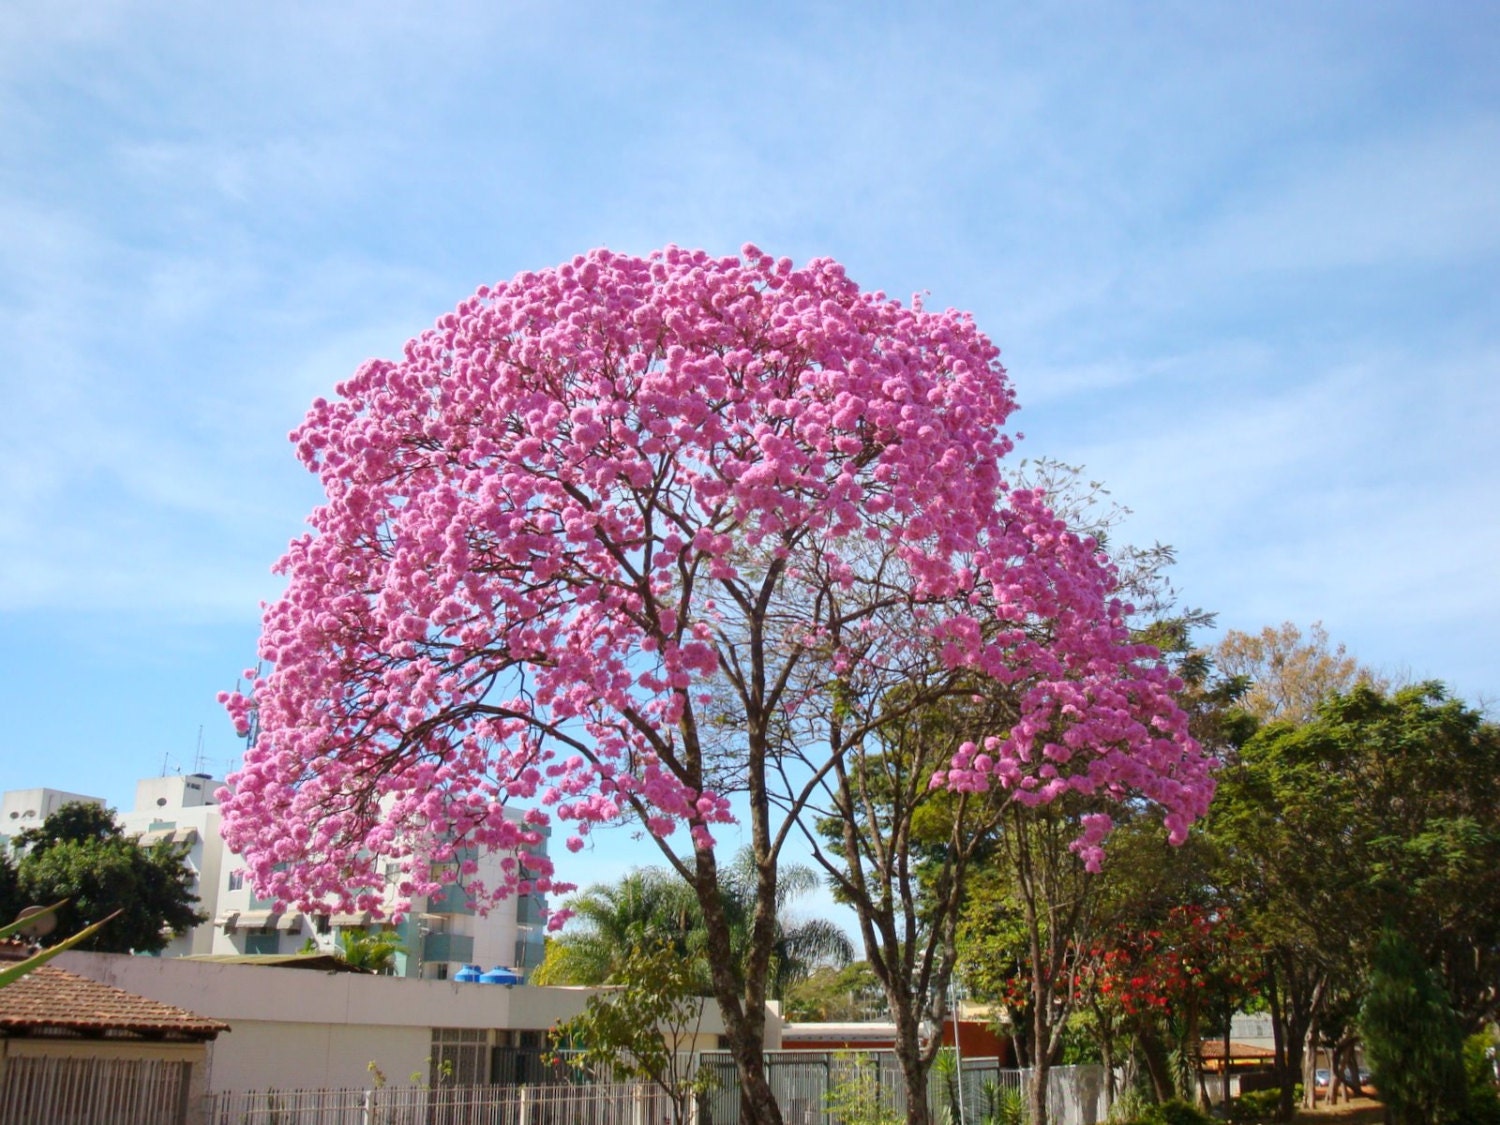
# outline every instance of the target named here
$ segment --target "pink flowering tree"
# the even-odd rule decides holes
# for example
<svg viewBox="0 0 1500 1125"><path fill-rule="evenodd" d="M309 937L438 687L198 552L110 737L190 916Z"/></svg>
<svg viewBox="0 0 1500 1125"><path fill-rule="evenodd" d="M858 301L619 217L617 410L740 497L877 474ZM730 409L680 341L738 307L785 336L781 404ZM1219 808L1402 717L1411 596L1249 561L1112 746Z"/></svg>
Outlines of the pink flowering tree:
<svg viewBox="0 0 1500 1125"><path fill-rule="evenodd" d="M371 361L312 410L292 439L328 497L279 564L287 590L265 613L260 652L271 670L225 704L244 730L255 712L259 733L223 804L225 841L246 858L259 892L285 900L379 910L393 864L402 896L436 891L433 867L467 845L514 851L556 821L575 850L594 827L628 820L646 828L700 900L716 996L741 1075L747 1121L779 1121L760 1060L780 849L841 757L912 706L848 708L850 699L902 698L884 689L915 665L1005 687L1016 701L1008 724L960 746L938 783L960 793L1000 786L1035 804L1074 790L1156 801L1175 836L1203 811L1211 788L1162 670L1129 640L1111 569L1093 542L1070 533L1033 491L1009 491L1001 470L1013 397L994 346L963 313L930 311L861 291L832 260L796 268L748 246L737 259L671 248L643 259L601 251L479 291L389 361ZM756 868L756 905L745 962L731 959L714 830L737 816L746 820ZM549 869L515 865L499 886L469 886L479 900L531 889L558 891ZM1095 857L1109 826L1101 815L1077 846ZM533 808L522 824L504 816L511 800Z"/></svg>

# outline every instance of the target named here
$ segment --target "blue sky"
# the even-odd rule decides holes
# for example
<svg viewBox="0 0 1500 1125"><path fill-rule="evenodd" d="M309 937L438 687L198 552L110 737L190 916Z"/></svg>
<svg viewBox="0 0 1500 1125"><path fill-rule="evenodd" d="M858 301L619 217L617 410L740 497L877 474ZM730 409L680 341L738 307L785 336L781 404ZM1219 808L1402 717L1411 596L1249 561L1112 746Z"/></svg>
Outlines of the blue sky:
<svg viewBox="0 0 1500 1125"><path fill-rule="evenodd" d="M130 801L134 779L196 763L218 772L241 750L212 698L253 658L260 601L278 589L267 569L319 496L284 439L310 402L372 355L387 355L478 286L603 245L641 253L670 242L730 253L749 240L780 256L837 256L864 286L969 309L1001 347L1022 402L1023 452L1081 463L1135 511L1124 537L1175 545L1182 595L1236 629L1317 620L1369 665L1445 680L1471 701L1500 695L1500 452L1500 8L1486 4L478 4L169 4L9 0L0 24L0 789L49 785ZM614 875L619 856L604 845L569 862L579 882Z"/></svg>

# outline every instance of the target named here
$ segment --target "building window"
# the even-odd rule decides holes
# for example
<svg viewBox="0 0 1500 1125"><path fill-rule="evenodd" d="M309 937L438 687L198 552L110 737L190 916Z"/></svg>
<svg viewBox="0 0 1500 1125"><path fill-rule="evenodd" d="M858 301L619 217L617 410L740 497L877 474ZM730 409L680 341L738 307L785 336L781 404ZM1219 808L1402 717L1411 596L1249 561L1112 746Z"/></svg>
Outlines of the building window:
<svg viewBox="0 0 1500 1125"><path fill-rule="evenodd" d="M229 873L227 889L232 892L242 890L245 882L245 872L243 868Z"/></svg>
<svg viewBox="0 0 1500 1125"><path fill-rule="evenodd" d="M275 932L263 933L250 932L246 934L245 953L251 955L279 954L279 944L279 934Z"/></svg>

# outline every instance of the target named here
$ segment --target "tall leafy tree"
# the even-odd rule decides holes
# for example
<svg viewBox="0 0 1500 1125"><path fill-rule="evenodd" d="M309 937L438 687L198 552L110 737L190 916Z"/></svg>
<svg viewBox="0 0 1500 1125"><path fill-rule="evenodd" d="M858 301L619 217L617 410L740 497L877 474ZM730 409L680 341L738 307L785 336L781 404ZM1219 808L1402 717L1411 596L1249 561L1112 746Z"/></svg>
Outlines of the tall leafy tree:
<svg viewBox="0 0 1500 1125"><path fill-rule="evenodd" d="M1314 1044L1343 1039L1384 927L1393 926L1437 974L1464 1027L1472 1030L1495 1018L1500 967L1500 731L1433 682L1386 693L1364 684L1326 699L1311 722L1267 724L1247 740L1220 778L1220 790L1207 826L1220 857L1219 882L1269 953L1270 999L1287 1078L1310 1069Z"/></svg>
<svg viewBox="0 0 1500 1125"><path fill-rule="evenodd" d="M1001 789L953 793L934 783L964 748L1014 717L976 700L972 688L965 693L962 678L952 678L948 697L909 683L897 693L935 702L915 709L903 721L873 724L871 737L835 762L825 781L828 798L826 813L807 834L816 861L822 866L837 898L855 910L867 966L884 991L886 1007L897 1029L896 1051L905 1083L908 1114L917 1122L925 1111L928 1076L941 1045L941 1038L923 1031L942 1024L955 963L958 917L971 862L984 852L1009 800ZM846 722L858 726L865 706L888 706L892 700L859 699L852 692L844 699Z"/></svg>
<svg viewBox="0 0 1500 1125"><path fill-rule="evenodd" d="M1380 689L1386 686L1383 678L1358 663L1342 644L1333 645L1321 622L1314 622L1305 635L1299 627L1289 621L1275 627L1267 626L1256 635L1230 629L1215 647L1212 656L1221 676L1244 681L1247 689L1238 701L1241 708L1261 722L1281 721L1306 722L1313 720L1321 703L1331 695L1348 691L1361 682Z"/></svg>
<svg viewBox="0 0 1500 1125"><path fill-rule="evenodd" d="M950 668L917 642L886 658L887 678L847 677L840 682L829 730L858 732L823 776L825 816L804 831L835 892L858 916L866 959L885 990L911 1115L918 1121L941 1040L921 1032L945 1020L949 986L958 958L958 930L972 872L980 872L989 901L1002 886L1015 915L1006 919L1024 935L1017 956L1034 1002L1027 1003L1024 1041L1038 1043L1030 1095L1033 1120L1045 1120L1048 1069L1059 1056L1073 996L1053 983L1067 977L1092 914L1094 870L1114 817L1133 818L1143 806L1166 818L1175 842L1182 842L1182 826L1154 788L1123 776L1106 785L1074 757L1078 745L1062 727L1028 728L1026 699L1034 683L999 683ZM1071 466L1045 460L1028 466L1026 484L1043 496L1063 523L1101 548L1123 509L1107 504L1104 488ZM1166 574L1173 552L1161 546L1113 552L1116 588L1140 614L1157 615L1159 638L1174 645L1206 617L1196 611L1163 619L1174 598ZM966 614L977 630L1009 629L992 604L977 592L967 598ZM974 779L965 768L1009 748L1013 759ZM1207 796L1202 757L1196 757L1179 779ZM1171 684L1159 647L1139 637L1138 651ZM1158 720L1180 732L1187 717L1175 706ZM1051 623L1029 619L1022 627L1045 639ZM996 731L1009 731L1016 742L1007 747ZM1018 765L1040 759L1034 775ZM970 911L970 934L982 927ZM960 785L946 784L957 769Z"/></svg>
<svg viewBox="0 0 1500 1125"><path fill-rule="evenodd" d="M195 909L194 874L185 861L187 847L164 840L146 846L125 835L110 811L86 802L63 805L40 825L17 835L17 876L22 897L41 905L67 899L58 912L58 927L42 941L48 944L59 942L118 910L120 915L81 947L104 952L158 952L177 934L181 934L207 917Z"/></svg>
<svg viewBox="0 0 1500 1125"><path fill-rule="evenodd" d="M294 441L328 496L280 564L288 588L265 613L260 654L272 670L226 704L244 730L256 713L260 729L223 811L225 840L245 857L261 894L359 909L380 907L384 859L395 858L410 893L434 891L433 866L467 845L513 849L534 844L548 807L577 830L629 818L646 829L699 900L717 999L754 1125L780 1120L763 1071L764 1003L771 980L780 856L830 766L870 734L869 723L844 724L840 701L855 687L870 700L888 697L915 642L943 666L1014 690L1019 721L975 744L941 782L957 791L1003 777L1043 803L1074 784L1128 785L1163 803L1179 831L1203 810L1208 784L1170 696L1169 677L1128 637L1112 571L1094 541L1072 534L1033 489L1009 489L1001 466L1012 445L1003 428L1015 402L994 346L963 313L911 307L860 290L831 260L796 268L748 246L738 259L672 248L645 259L601 251L479 291L390 361L370 362L312 409ZM741 808L753 853L754 905L744 960L732 957L733 927L720 892L726 859L713 834ZM498 892L551 887L547 870L512 873ZM509 798L537 799L544 808L520 825L503 815ZM680 855L669 833L683 826L694 850Z"/></svg>

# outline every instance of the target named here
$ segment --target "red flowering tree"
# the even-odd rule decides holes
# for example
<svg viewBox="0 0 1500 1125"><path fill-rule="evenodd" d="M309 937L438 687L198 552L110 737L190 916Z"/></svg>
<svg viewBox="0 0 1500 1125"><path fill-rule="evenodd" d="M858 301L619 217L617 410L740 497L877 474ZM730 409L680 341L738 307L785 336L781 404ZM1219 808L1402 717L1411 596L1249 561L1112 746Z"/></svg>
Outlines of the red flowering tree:
<svg viewBox="0 0 1500 1125"><path fill-rule="evenodd" d="M378 909L393 861L402 895L435 891L432 869L462 844L515 849L552 818L571 826L570 848L597 825L632 819L654 836L702 904L716 994L742 1077L747 1121L778 1120L759 1062L779 851L822 771L885 718L834 731L849 691L877 693L914 656L1000 684L1015 695L1015 722L961 748L942 784L961 791L1002 784L1032 804L1075 790L1150 798L1178 837L1205 808L1212 784L1171 695L1173 681L1146 649L1130 644L1111 569L1093 542L1070 533L1033 492L1008 490L999 465L1012 445L1002 428L1015 403L994 347L961 312L933 312L860 291L831 260L795 268L748 246L739 259L673 249L639 259L603 251L478 291L391 361L371 361L312 410L292 439L328 496L279 565L287 590L265 613L260 651L271 671L226 705L244 729L257 712L259 733L224 803L224 837L247 861L262 895ZM744 971L729 956L714 830L737 814L747 818L756 871L756 908ZM469 888L479 899L551 884L551 871L514 868L502 886ZM1109 823L1101 816L1077 845L1095 858ZM512 799L535 805L524 824L503 815ZM821 719L824 741L805 738Z"/></svg>
<svg viewBox="0 0 1500 1125"><path fill-rule="evenodd" d="M1173 907L1157 927L1143 930L1123 929L1099 947L1095 973L1090 983L1104 1003L1116 1006L1124 1025L1134 1033L1159 1098L1191 1094L1190 1083L1200 1061L1200 1033L1207 1018L1221 1022L1226 1046L1228 1042L1227 1022L1234 1011L1256 995L1261 974L1261 954L1250 937L1226 912L1195 904ZM1172 1075L1167 1056L1168 1045L1176 1051L1184 1072Z"/></svg>

